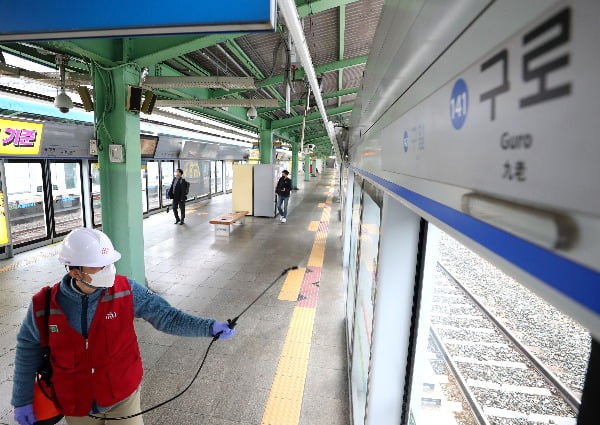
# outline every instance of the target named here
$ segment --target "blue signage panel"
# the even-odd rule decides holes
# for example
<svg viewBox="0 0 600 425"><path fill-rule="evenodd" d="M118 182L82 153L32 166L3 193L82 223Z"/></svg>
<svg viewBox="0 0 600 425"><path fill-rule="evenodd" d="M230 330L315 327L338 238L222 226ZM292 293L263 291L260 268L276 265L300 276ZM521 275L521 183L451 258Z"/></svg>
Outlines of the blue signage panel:
<svg viewBox="0 0 600 425"><path fill-rule="evenodd" d="M276 23L276 0L232 0L206 1L172 0L168 2L153 0L146 0L142 2L126 2L115 0L106 0L102 2L93 2L89 1L64 3L50 0L40 0L16 2L12 0L0 0L0 13L6 17L0 27L0 41L40 40L97 37L125 37L149 35L184 34L188 33L265 31L274 30Z"/></svg>

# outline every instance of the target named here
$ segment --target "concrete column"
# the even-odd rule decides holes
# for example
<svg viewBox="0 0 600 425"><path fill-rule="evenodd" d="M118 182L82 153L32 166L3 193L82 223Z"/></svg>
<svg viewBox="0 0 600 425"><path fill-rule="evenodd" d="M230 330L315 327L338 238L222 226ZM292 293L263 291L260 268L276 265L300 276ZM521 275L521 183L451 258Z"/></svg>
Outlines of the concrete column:
<svg viewBox="0 0 600 425"><path fill-rule="evenodd" d="M99 153L98 157L100 173L102 217L102 229L109 236L117 250L122 254L122 258L116 263L118 273L131 277L141 284L145 284L144 249L140 168L141 170L140 127L139 113L127 112L126 107L128 85L140 85L140 71L132 66L124 65L106 70L94 67L94 92L96 129L99 146ZM123 150L123 163L109 162L109 145L121 145Z"/></svg>
<svg viewBox="0 0 600 425"><path fill-rule="evenodd" d="M304 181L309 181L310 179L310 164L311 162L310 155L306 154L304 158Z"/></svg>
<svg viewBox="0 0 600 425"><path fill-rule="evenodd" d="M299 160L299 143L295 142L291 142L292 150L292 168L291 172L292 184L292 188L296 190L298 189L298 182Z"/></svg>
<svg viewBox="0 0 600 425"><path fill-rule="evenodd" d="M260 136L259 151L260 149L260 164L272 164L273 140L273 132L270 127L270 123L266 123L266 128L261 129Z"/></svg>

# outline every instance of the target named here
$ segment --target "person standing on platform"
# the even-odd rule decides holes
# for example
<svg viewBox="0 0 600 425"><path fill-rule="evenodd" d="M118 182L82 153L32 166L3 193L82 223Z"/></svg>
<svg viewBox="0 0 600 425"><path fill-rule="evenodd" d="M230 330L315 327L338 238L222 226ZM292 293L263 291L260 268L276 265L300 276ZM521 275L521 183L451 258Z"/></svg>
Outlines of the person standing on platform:
<svg viewBox="0 0 600 425"><path fill-rule="evenodd" d="M175 173L171 186L169 190L169 196L173 201L173 209L174 215L176 220L174 224L178 224L183 225L185 218L185 204L189 190L189 184L183 177L183 170L178 168ZM181 219L178 213L178 207L181 213Z"/></svg>
<svg viewBox="0 0 600 425"><path fill-rule="evenodd" d="M291 180L289 177L289 172L286 170L282 170L282 177L278 181L276 188L277 200L277 207L280 217L281 222L285 223L287 218L287 213L288 203L290 196L292 187Z"/></svg>
<svg viewBox="0 0 600 425"><path fill-rule="evenodd" d="M34 425L38 399L34 397L34 378L42 365L45 347L50 347L49 361L52 367L51 385L49 390L69 425L105 424L104 420L91 418L87 415L110 418L134 415L140 412L140 387L143 371L137 337L134 326L134 318L142 318L162 332L178 336L231 338L234 334L228 323L189 314L173 307L164 299L130 278L116 274L114 263L122 257L107 236L98 230L87 228L78 228L69 233L62 243L58 259L67 268L67 274L52 287L43 288L33 298L17 336L13 389L11 404L15 406L14 418L21 425ZM144 425L140 415L133 418L117 421L123 425Z"/></svg>

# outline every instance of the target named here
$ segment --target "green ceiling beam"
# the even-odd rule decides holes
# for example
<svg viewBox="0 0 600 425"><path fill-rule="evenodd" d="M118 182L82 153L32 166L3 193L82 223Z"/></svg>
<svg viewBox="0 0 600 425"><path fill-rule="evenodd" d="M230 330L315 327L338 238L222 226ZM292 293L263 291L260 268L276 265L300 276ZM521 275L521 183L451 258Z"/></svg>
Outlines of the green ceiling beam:
<svg viewBox="0 0 600 425"><path fill-rule="evenodd" d="M367 63L368 55L365 55L326 64L315 67L315 74L321 74L364 64ZM284 74L281 74L262 81L257 84L257 88L265 88L283 83L284 79ZM214 97L221 97L233 94L239 92L248 91L243 89L237 90L215 90ZM296 79L304 79L304 69L299 69L296 73Z"/></svg>
<svg viewBox="0 0 600 425"><path fill-rule="evenodd" d="M111 66L122 60L123 54L123 44L122 39L80 39L78 40L62 40L52 41L39 44L48 46L54 50L58 50L64 53L92 60L103 65Z"/></svg>
<svg viewBox="0 0 600 425"><path fill-rule="evenodd" d="M328 141L328 134L325 132L321 132L319 133L309 137L305 137L305 143L308 142L312 142L317 141L324 138L327 138Z"/></svg>
<svg viewBox="0 0 600 425"><path fill-rule="evenodd" d="M292 117L273 121L272 125L272 129L276 129L281 128L290 127L301 124L304 116L295 116L297 117ZM343 107L327 109L326 111L326 115L329 116L351 111L353 106L343 106ZM308 115L306 118L307 121L311 121L321 119L321 115L318 111Z"/></svg>
<svg viewBox="0 0 600 425"><path fill-rule="evenodd" d="M256 79L260 80L264 79L264 75L256 65L247 55L239 45L239 44L232 39L224 42L225 46L230 50L239 61L249 69L251 73Z"/></svg>
<svg viewBox="0 0 600 425"><path fill-rule="evenodd" d="M359 0L314 0L307 3L301 4L297 6L298 13L300 17L314 14L318 13L334 8L338 7L358 1Z"/></svg>
<svg viewBox="0 0 600 425"><path fill-rule="evenodd" d="M344 56L345 38L345 30L346 12L345 5L341 5L339 8L339 27L338 38L339 42L338 57L339 60L343 60ZM343 70L338 70L338 90L343 90ZM338 107L342 106L341 105L341 98L338 98Z"/></svg>
<svg viewBox="0 0 600 425"><path fill-rule="evenodd" d="M174 60L184 67L185 67L190 70L189 71L201 76L210 76L210 73L206 70L195 63L194 63L186 57L182 56L175 59Z"/></svg>
<svg viewBox="0 0 600 425"><path fill-rule="evenodd" d="M251 74L255 79L260 80L264 79L264 75L256 65L246 54L238 44L233 40L229 40L224 43L239 61L244 65L250 70ZM271 87L267 89L275 99L284 104L285 104L285 100L278 91ZM293 115L296 115L295 110Z"/></svg>
<svg viewBox="0 0 600 425"><path fill-rule="evenodd" d="M315 67L315 74L321 74L351 67L364 64L368 61L368 55L364 55L348 59L337 61ZM284 78L284 73L279 75L275 76L261 82L257 86L260 88L279 84L283 82ZM296 79L300 79L304 78L304 69L299 69L296 73Z"/></svg>
<svg viewBox="0 0 600 425"><path fill-rule="evenodd" d="M358 87L353 87L351 88L345 89L334 92L326 93L322 94L322 97L324 100L332 98L341 97L347 95L354 94L358 92ZM259 113L269 112L285 108L284 107L258 108ZM290 102L291 107L302 105L305 103L306 98L303 98Z"/></svg>
<svg viewBox="0 0 600 425"><path fill-rule="evenodd" d="M246 108L230 108L226 111L219 108L187 108L203 115L222 122L233 123L240 125L246 128L254 130L259 127L262 121L260 118L254 121L248 121L246 114ZM179 99L209 98L210 89L167 89L156 92L160 93L166 98ZM151 74L155 76L181 76L181 73L164 64L160 64L152 68Z"/></svg>
<svg viewBox="0 0 600 425"><path fill-rule="evenodd" d="M196 36L180 36L164 37L138 38L133 40L132 60L143 66L149 66L174 58L238 37L244 33L228 33L226 34L213 34L200 37Z"/></svg>

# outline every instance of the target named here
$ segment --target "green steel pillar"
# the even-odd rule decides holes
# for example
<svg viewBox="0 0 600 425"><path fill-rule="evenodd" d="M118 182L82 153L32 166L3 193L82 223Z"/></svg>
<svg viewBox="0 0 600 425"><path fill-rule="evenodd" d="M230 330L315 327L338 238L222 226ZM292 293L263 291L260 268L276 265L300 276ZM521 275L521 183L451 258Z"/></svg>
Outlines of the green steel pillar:
<svg viewBox="0 0 600 425"><path fill-rule="evenodd" d="M292 152L292 168L291 172L292 180L292 188L296 190L298 189L298 181L299 159L299 143L295 142L291 142Z"/></svg>
<svg viewBox="0 0 600 425"><path fill-rule="evenodd" d="M272 164L273 139L273 133L270 122L265 124L265 128L261 128L259 148L260 152L260 164Z"/></svg>
<svg viewBox="0 0 600 425"><path fill-rule="evenodd" d="M306 154L304 158L304 181L309 181L310 179L310 164L311 162L310 155Z"/></svg>
<svg viewBox="0 0 600 425"><path fill-rule="evenodd" d="M106 70L94 66L94 104L97 140L99 145L99 164L101 189L102 229L110 238L122 257L116 264L118 273L132 278L141 284L145 284L144 249L141 179L140 122L138 113L128 112L126 108L128 85L140 85L140 72L135 66L123 65ZM121 145L123 153L123 162L110 162L109 145Z"/></svg>

